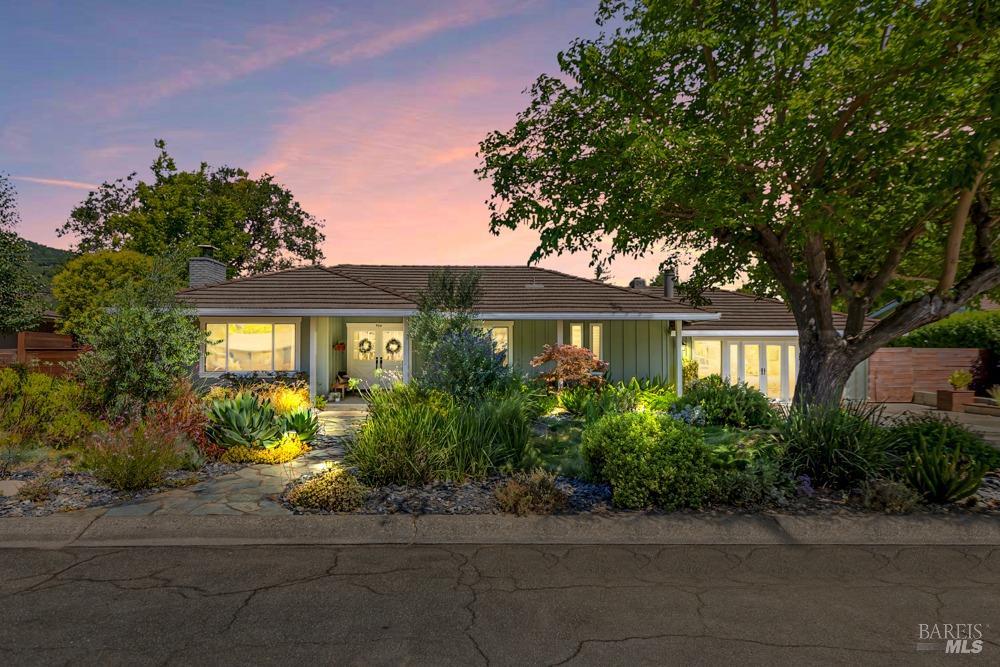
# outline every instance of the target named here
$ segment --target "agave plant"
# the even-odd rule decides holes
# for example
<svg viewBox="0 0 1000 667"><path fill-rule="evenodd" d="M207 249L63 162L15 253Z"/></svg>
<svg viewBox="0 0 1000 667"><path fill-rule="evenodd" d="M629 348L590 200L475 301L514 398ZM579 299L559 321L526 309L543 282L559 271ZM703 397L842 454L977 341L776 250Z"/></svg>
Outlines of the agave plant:
<svg viewBox="0 0 1000 667"><path fill-rule="evenodd" d="M314 440L319 430L320 426L318 418L307 407L278 417L280 432L295 432L299 436L301 440L308 443Z"/></svg>
<svg viewBox="0 0 1000 667"><path fill-rule="evenodd" d="M938 443L930 447L922 437L919 445L905 457L904 476L909 484L931 502L945 503L956 502L972 495L979 489L984 475L988 468L985 464L963 458L960 446L950 451Z"/></svg>
<svg viewBox="0 0 1000 667"><path fill-rule="evenodd" d="M262 402L251 393L239 393L233 398L216 401L208 409L210 421L206 431L211 441L227 449L234 446L255 447L270 447L282 433L273 408L267 401Z"/></svg>

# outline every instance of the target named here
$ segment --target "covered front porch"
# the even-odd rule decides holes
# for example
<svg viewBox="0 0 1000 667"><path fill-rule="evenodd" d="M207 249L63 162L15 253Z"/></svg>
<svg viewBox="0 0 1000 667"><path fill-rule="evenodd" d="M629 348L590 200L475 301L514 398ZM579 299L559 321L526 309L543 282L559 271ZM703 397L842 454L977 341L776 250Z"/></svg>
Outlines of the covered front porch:
<svg viewBox="0 0 1000 667"><path fill-rule="evenodd" d="M509 363L531 375L542 372L545 368L533 368L529 362L548 344L571 344L593 350L598 357L609 362L608 381L627 381L632 378L651 379L682 384L682 346L675 343L682 337L683 325L679 320L638 319L551 319L533 318L496 320L483 318L481 325L492 334L496 347L507 352ZM328 394L341 374L368 384L399 380L406 382L419 373L420 359L414 353L407 317L313 316L303 320L305 345L301 370L308 372L311 393Z"/></svg>

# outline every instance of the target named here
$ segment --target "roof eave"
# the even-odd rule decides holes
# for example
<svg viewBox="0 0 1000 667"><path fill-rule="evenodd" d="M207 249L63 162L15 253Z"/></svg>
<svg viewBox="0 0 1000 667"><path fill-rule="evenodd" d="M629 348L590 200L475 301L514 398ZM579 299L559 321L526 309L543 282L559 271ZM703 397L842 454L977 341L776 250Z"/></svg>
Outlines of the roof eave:
<svg viewBox="0 0 1000 667"><path fill-rule="evenodd" d="M490 311L476 313L477 319L492 320L626 320L711 321L720 319L719 313L693 312L668 313L605 311L577 312L561 312ZM247 317L276 316L410 316L417 314L417 309L391 308L378 309L366 308L244 308L222 307L196 307L197 314L201 316L243 316Z"/></svg>

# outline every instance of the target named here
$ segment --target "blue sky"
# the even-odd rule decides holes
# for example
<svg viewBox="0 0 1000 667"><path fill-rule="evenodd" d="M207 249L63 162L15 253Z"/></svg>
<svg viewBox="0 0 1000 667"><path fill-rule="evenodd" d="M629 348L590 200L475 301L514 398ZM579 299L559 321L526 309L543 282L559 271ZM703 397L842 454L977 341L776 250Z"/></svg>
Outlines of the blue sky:
<svg viewBox="0 0 1000 667"><path fill-rule="evenodd" d="M136 171L145 176L155 153L152 141L161 137L184 169L203 161L275 174L310 211L325 221L328 262L524 263L535 239L527 230L491 237L484 202L490 190L474 176L476 142L492 129L506 129L528 100L522 92L541 72L556 72L556 53L576 37L597 34L593 18L597 0L459 0L376 2L3 2L0 45L0 170L12 175L19 194L24 237L67 248L73 239L57 238L54 231L93 185ZM613 269L616 280L655 273L656 258L618 263ZM556 258L545 265L587 275L587 256Z"/></svg>

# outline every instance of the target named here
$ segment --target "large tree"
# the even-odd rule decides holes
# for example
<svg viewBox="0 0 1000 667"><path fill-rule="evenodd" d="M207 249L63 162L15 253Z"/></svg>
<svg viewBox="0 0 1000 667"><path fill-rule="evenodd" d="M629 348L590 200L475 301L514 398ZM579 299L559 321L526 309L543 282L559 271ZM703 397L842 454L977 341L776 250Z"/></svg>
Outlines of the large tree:
<svg viewBox="0 0 1000 667"><path fill-rule="evenodd" d="M199 243L218 247L215 257L229 265L231 275L242 275L287 268L298 261L314 261L324 258L320 246L324 238L319 221L303 209L290 192L267 174L253 180L245 170L225 166L213 169L203 162L196 171L179 171L163 140L157 140L154 145L161 152L151 166L152 182L137 181L136 174L103 184L72 211L68 220L57 232L61 235L76 236L79 251L130 249L154 257L181 250L191 253Z"/></svg>
<svg viewBox="0 0 1000 667"><path fill-rule="evenodd" d="M796 401L829 403L838 400L851 370L880 346L915 328L946 316L1000 281L1000 266L995 257L998 218L989 201L998 170L1000 91L1000 25L996 3L974 0L846 2L842 0L727 2L609 0L598 8L599 37L574 41L558 58L561 76L541 76L530 89L531 101L510 131L492 133L481 143L481 177L492 181L491 230L528 225L541 235L533 261L555 252L589 250L598 266L617 256L664 252L670 262L687 253L695 259L687 289L693 298L708 286L742 280L758 294L782 294L796 318L801 345ZM905 299L892 314L872 326L865 314L889 290ZM923 276L931 266L936 280L903 282L909 265ZM838 303L847 310L846 324L838 329L832 316Z"/></svg>
<svg viewBox="0 0 1000 667"><path fill-rule="evenodd" d="M15 229L20 220L16 199L16 191L8 176L0 173L0 332L14 332L30 329L39 322L43 309L40 295L41 283L30 269L30 253L26 242L16 234Z"/></svg>
<svg viewBox="0 0 1000 667"><path fill-rule="evenodd" d="M56 310L60 317L60 330L64 333L79 335L96 318L115 303L123 291L134 290L135 286L148 279L153 270L153 259L134 251L123 250L119 251L100 251L81 255L69 261L59 273L54 276L52 283L52 291L57 303ZM164 272L161 278L172 277L168 282L175 291L185 286L170 273Z"/></svg>

